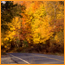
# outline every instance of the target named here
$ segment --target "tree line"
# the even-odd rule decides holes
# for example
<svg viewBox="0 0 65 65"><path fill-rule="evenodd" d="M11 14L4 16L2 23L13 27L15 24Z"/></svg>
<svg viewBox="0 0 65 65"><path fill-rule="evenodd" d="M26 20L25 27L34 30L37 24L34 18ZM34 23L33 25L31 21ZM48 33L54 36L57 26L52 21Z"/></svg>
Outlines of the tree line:
<svg viewBox="0 0 65 65"><path fill-rule="evenodd" d="M43 53L46 52L46 53L51 52L53 53L58 52L62 52L63 54L64 50L64 2L62 1L6 1L6 3L5 4L1 3L1 47L3 51L4 49L4 52L7 52L12 50L17 51L24 51L22 50L29 52L30 52L34 51Z"/></svg>

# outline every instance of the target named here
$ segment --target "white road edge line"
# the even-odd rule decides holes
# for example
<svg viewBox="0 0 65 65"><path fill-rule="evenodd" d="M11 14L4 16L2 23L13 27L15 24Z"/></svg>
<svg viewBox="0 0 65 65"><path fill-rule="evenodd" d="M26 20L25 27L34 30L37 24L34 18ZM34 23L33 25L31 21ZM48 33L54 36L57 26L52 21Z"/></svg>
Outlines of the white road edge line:
<svg viewBox="0 0 65 65"><path fill-rule="evenodd" d="M22 59L11 54L10 55L23 61L28 64L31 64L27 61Z"/></svg>

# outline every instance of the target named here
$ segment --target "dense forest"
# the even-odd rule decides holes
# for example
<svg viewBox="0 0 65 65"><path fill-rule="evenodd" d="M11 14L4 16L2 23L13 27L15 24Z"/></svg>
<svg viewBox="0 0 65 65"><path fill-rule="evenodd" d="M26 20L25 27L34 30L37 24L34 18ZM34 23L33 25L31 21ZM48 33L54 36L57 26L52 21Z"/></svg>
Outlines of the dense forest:
<svg viewBox="0 0 65 65"><path fill-rule="evenodd" d="M1 50L4 52L26 52L33 53L31 52L38 53L64 53L64 2L62 1L7 1L4 3L1 2Z"/></svg>

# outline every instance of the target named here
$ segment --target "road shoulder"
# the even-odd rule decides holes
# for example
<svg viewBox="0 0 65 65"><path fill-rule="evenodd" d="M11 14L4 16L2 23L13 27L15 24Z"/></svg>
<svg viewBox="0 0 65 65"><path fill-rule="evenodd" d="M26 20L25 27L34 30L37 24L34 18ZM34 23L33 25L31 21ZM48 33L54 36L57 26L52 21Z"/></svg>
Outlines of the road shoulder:
<svg viewBox="0 0 65 65"><path fill-rule="evenodd" d="M9 55L2 55L1 58L1 64L18 64L14 62Z"/></svg>

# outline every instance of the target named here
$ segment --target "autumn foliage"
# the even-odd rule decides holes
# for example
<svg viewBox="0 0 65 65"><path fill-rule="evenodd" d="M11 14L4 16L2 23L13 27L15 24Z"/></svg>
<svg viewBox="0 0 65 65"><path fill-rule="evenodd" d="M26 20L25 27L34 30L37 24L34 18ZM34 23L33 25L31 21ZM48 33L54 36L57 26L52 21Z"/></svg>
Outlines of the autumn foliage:
<svg viewBox="0 0 65 65"><path fill-rule="evenodd" d="M43 51L46 52L52 52L59 51L61 49L62 49L61 51L63 51L64 41L64 7L63 3L62 3L59 1L48 1L50 2L46 1L20 1L22 2L18 1L13 1L13 4L16 4L17 2L18 5L25 6L21 8L22 13L21 11L20 15L23 17L17 16L13 17L11 21L12 22L6 23L9 25L7 25L9 29L6 31L6 35L4 35L5 36L4 38L2 37L2 46L8 50L8 47L10 51L13 47L19 49L19 52L21 49L21 52L23 48L28 47L31 49L31 48L35 48L32 50L37 50L43 52ZM2 35L3 37L3 34L5 33L2 33ZM53 47L57 47L56 49Z"/></svg>

